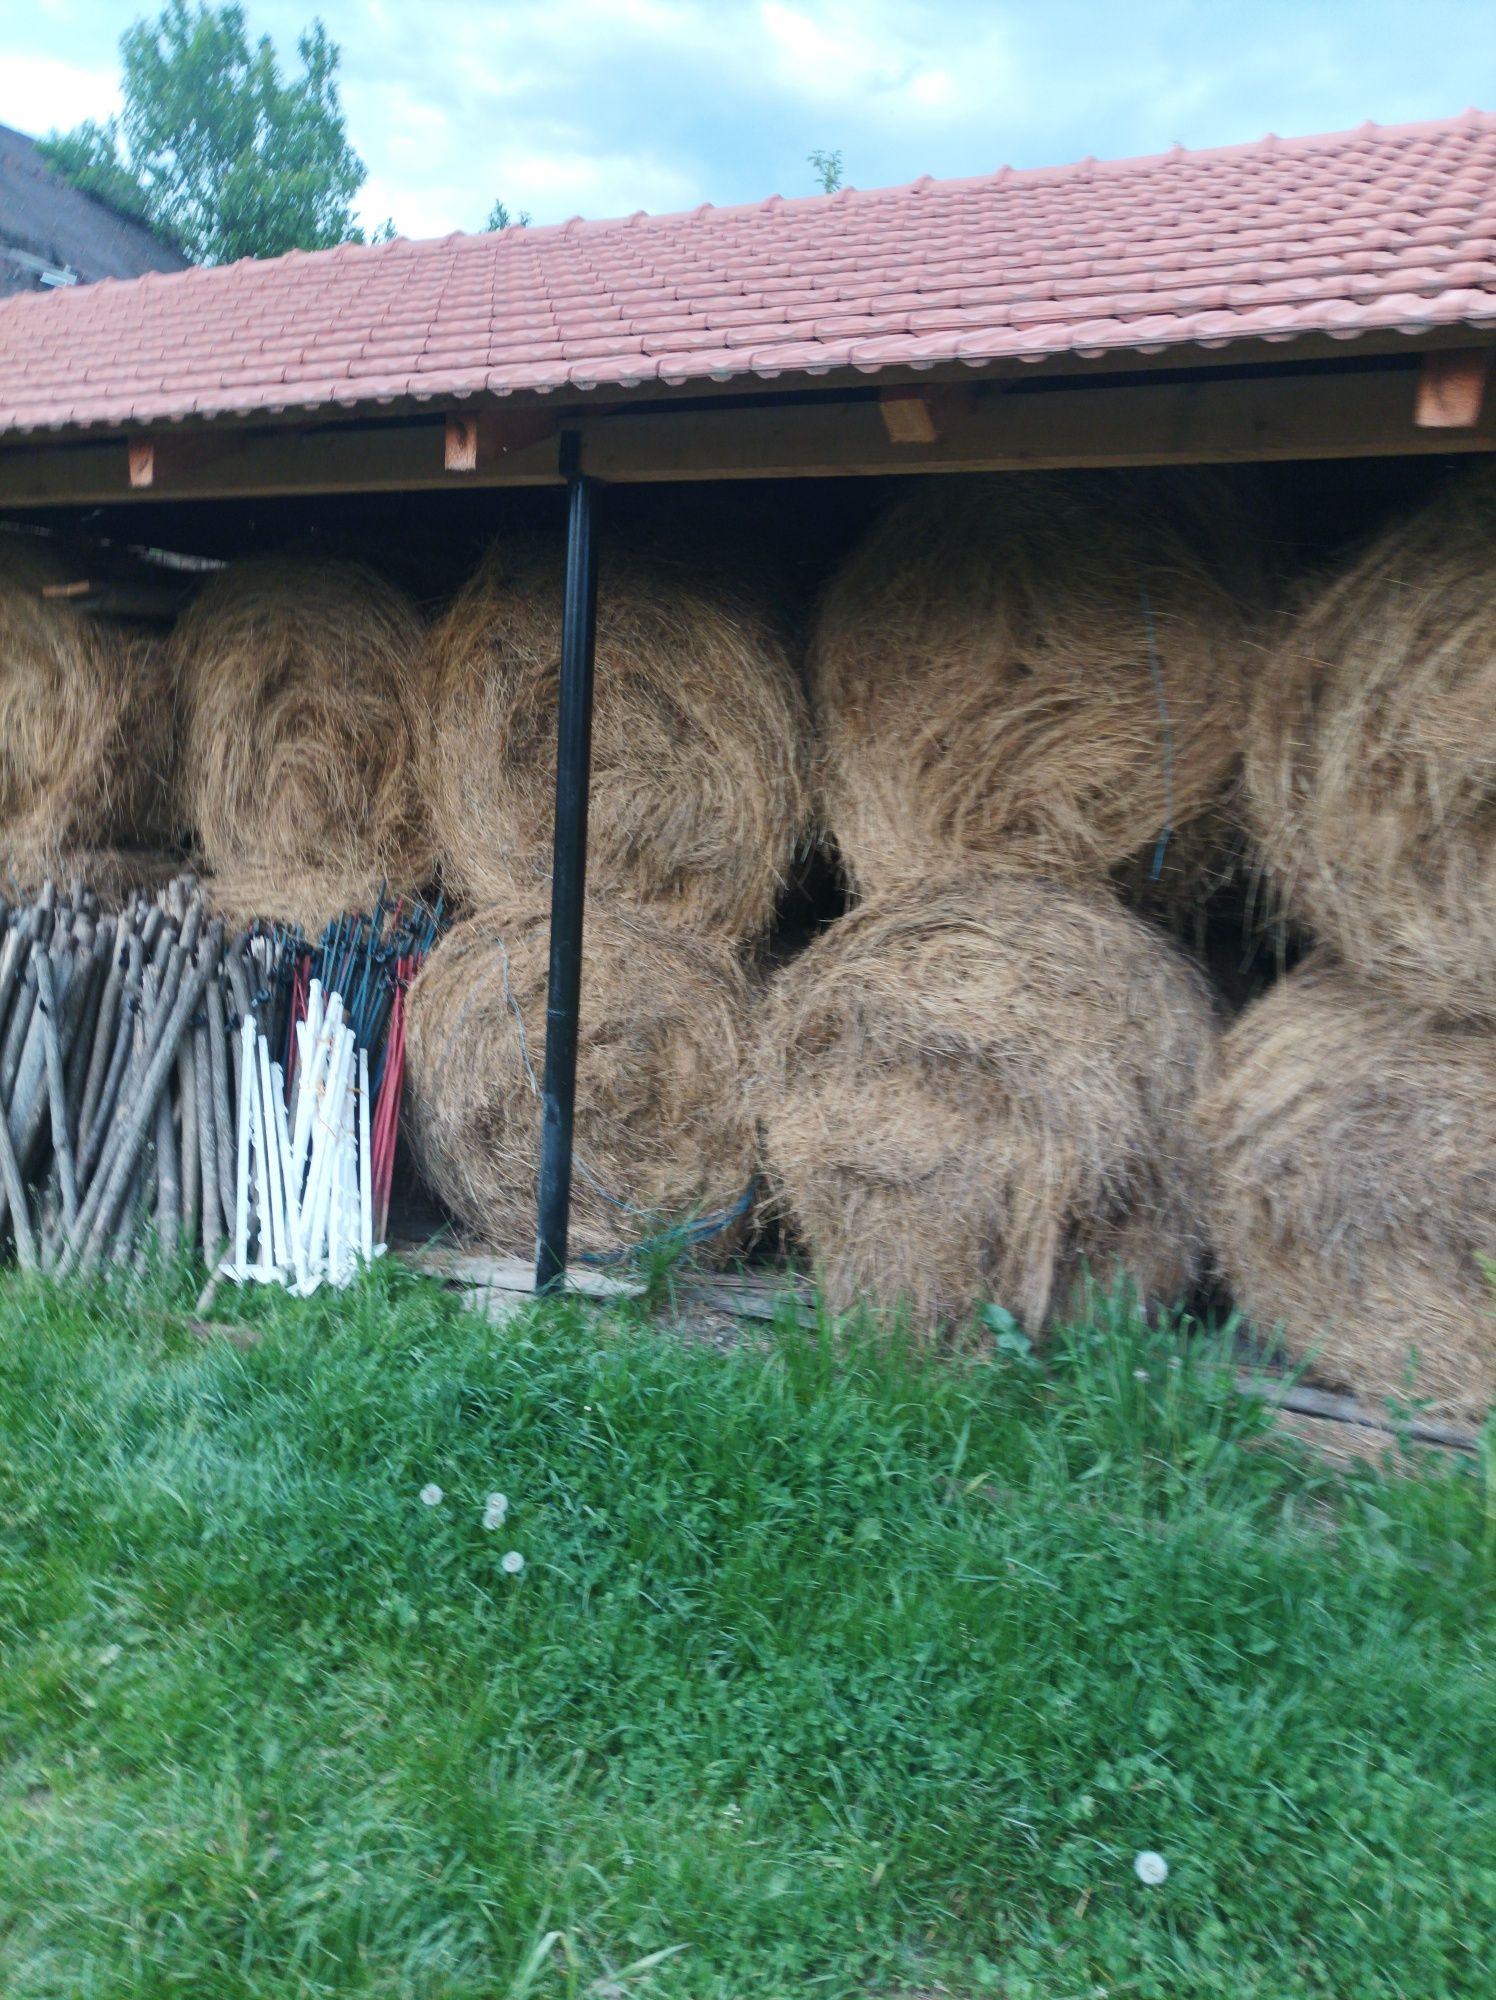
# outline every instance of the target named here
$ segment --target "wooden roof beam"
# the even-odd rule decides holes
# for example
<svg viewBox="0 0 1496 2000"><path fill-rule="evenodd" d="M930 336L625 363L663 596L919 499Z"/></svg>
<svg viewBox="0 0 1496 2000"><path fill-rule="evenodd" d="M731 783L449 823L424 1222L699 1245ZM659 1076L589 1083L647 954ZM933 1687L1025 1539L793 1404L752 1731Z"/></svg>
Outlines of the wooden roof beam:
<svg viewBox="0 0 1496 2000"><path fill-rule="evenodd" d="M878 397L564 414L567 428L580 432L588 472L615 483L856 476L1347 458L1496 450L1496 398L1475 406L1465 373L1464 401L1447 397L1442 408L1462 414L1459 425L1417 421L1414 370L1388 369L1150 381L972 394L952 406L930 401L933 440L894 442ZM560 484L558 447L550 432L563 411L525 408L527 418L548 431L531 443L514 427L485 437L480 423L469 470L448 469L455 431L444 418L283 430L213 428L161 438L0 444L0 507L100 504L128 500L253 497Z"/></svg>

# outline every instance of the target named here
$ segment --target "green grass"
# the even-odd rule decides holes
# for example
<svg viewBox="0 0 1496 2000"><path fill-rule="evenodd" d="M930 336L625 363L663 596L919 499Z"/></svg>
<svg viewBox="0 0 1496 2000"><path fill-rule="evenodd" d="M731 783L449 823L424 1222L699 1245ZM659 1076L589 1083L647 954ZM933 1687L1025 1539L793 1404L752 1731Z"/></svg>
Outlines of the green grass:
<svg viewBox="0 0 1496 2000"><path fill-rule="evenodd" d="M235 1301L265 1332L252 1351L198 1342L137 1300L0 1286L0 1988L7 2000L338 1995L440 2000L630 1994L706 2000L931 1993L1053 2000L1489 1995L1496 1914L1496 1526L1478 1467L1342 1478L1260 1437L1264 1421L1202 1341L1141 1327L1118 1305L1058 1341L1040 1369L1018 1351L942 1365L788 1328L730 1357L559 1305L495 1329L403 1274L382 1270L342 1302ZM1167 1856L1168 1883L1146 1889L1131 1868L1140 1848ZM492 1489L512 1502L498 1534L480 1521Z"/></svg>

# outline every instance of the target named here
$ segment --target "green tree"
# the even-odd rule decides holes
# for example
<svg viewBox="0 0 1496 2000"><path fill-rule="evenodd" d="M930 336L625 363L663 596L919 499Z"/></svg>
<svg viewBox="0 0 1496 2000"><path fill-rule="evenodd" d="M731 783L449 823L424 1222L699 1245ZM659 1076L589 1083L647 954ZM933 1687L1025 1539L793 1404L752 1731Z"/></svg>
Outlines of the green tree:
<svg viewBox="0 0 1496 2000"><path fill-rule="evenodd" d="M815 148L807 157L823 192L829 194L834 193L840 189L843 183L843 156L840 149L832 151Z"/></svg>
<svg viewBox="0 0 1496 2000"><path fill-rule="evenodd" d="M148 221L197 262L216 263L364 240L351 208L367 170L348 144L337 81L340 52L318 20L298 39L300 74L284 76L269 37L251 43L243 8L170 1L157 21L138 20L122 37L123 109L118 120L84 124L43 144L48 158L67 179Z"/></svg>
<svg viewBox="0 0 1496 2000"><path fill-rule="evenodd" d="M511 214L506 204L500 199L496 199L484 225L485 231L500 231L514 223L521 227L528 227L532 220L531 212L521 209L516 216Z"/></svg>

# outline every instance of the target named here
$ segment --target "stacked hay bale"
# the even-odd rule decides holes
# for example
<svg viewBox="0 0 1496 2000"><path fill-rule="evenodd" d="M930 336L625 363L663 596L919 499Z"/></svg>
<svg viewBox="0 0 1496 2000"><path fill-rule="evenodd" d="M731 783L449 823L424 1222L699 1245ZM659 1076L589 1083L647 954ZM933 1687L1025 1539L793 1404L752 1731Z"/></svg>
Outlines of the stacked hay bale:
<svg viewBox="0 0 1496 2000"><path fill-rule="evenodd" d="M1215 481L1091 477L934 481L894 508L844 563L825 595L809 663L823 811L854 889L865 895L944 868L987 862L1098 883L1138 855L1151 861L1201 819L1217 819L1238 767L1253 641L1240 598L1224 580L1229 564L1244 565L1246 591L1254 589L1251 523Z"/></svg>
<svg viewBox="0 0 1496 2000"><path fill-rule="evenodd" d="M609 538L599 580L593 756L574 1191L575 1244L594 1251L623 1246L694 1215L708 1253L723 1254L740 1241L753 1169L752 1127L742 1102L751 994L737 954L765 933L809 820L805 706L773 603L742 567L677 563ZM423 1176L476 1237L512 1250L529 1245L533 1230L546 1001L546 959L561 631L562 555L558 540L521 539L497 545L431 637L430 718L421 758L447 886L471 916L436 949L410 994L411 1137Z"/></svg>
<svg viewBox="0 0 1496 2000"><path fill-rule="evenodd" d="M827 930L774 981L765 1021L758 1099L768 1159L790 1218L812 1251L835 1310L866 1302L909 1309L917 1326L962 1321L984 1297L998 1300L1035 1334L1072 1303L1085 1273L1108 1285L1124 1270L1148 1298L1177 1299L1196 1279L1205 1249L1197 1210L1200 1162L1190 1111L1198 1077L1210 1059L1216 1024L1204 981L1172 946L1110 900L1040 878L976 871L879 895Z"/></svg>
<svg viewBox="0 0 1496 2000"><path fill-rule="evenodd" d="M11 890L31 891L49 876L85 876L108 897L150 874L149 850L172 834L173 691L164 649L153 640L99 621L46 590L68 580L64 566L41 540L0 534L0 871Z"/></svg>
<svg viewBox="0 0 1496 2000"><path fill-rule="evenodd" d="M1496 1250L1496 1037L1482 1024L1438 1019L1362 982L1325 954L1307 961L1243 1014L1226 1037L1219 1071L1201 1097L1201 1127L1212 1159L1212 1243L1242 1306L1261 1329L1283 1328L1291 1349L1331 1382L1376 1404L1388 1398L1428 1399L1441 1414L1478 1425L1496 1392L1496 1341L1491 1294L1476 1253Z"/></svg>
<svg viewBox="0 0 1496 2000"><path fill-rule="evenodd" d="M1315 963L1249 1010L1226 1040L1221 1081L1201 1107L1214 1160L1213 1223L1223 1270L1247 1313L1266 1330L1281 1324L1290 1351L1367 1400L1427 1394L1445 1411L1473 1417L1488 1403L1496 1376L1496 1331L1477 1257L1496 1250L1496 1037L1496 755L1489 718L1496 681L1496 477L1481 471L1392 525L1306 599L1258 687L1248 721L1247 792L1255 833L1286 907L1324 943Z"/></svg>
<svg viewBox="0 0 1496 2000"><path fill-rule="evenodd" d="M418 891L433 873L433 851L412 751L423 719L419 675L424 626L415 607L401 592L359 563L304 557L246 558L216 575L178 622L172 645L182 711L181 796L209 872L213 906L237 923L264 916L301 923L312 935L337 911L362 906L381 879L395 892Z"/></svg>
<svg viewBox="0 0 1496 2000"><path fill-rule="evenodd" d="M1483 469L1391 526L1308 597L1259 680L1248 718L1247 787L1253 830L1288 907L1356 973L1419 1006L1461 1018L1496 1017L1496 747L1489 724L1496 691L1496 476Z"/></svg>
<svg viewBox="0 0 1496 2000"><path fill-rule="evenodd" d="M1144 479L935 481L897 506L850 557L824 598L810 663L823 816L863 904L782 974L767 1015L759 1099L766 1157L780 1203L837 1302L908 1303L920 1322L957 1321L993 1297L1036 1334L1070 1303L1081 1267L1107 1279L1122 1265L1151 1297L1177 1298L1199 1269L1198 1160L1187 1110L1216 1033L1207 991L1168 942L1115 901L1112 872L1218 813L1237 766L1251 637L1220 552L1241 525L1219 488Z"/></svg>
<svg viewBox="0 0 1496 2000"><path fill-rule="evenodd" d="M667 921L745 942L766 933L808 820L805 707L774 606L744 568L677 563L609 538L599 579L588 872L593 889L640 903ZM431 725L425 744L426 781L446 879L474 907L548 882L551 861L563 567L558 540L498 543L432 636Z"/></svg>
<svg viewBox="0 0 1496 2000"><path fill-rule="evenodd" d="M724 1252L741 1240L754 1161L753 1132L740 1086L747 1055L748 990L745 973L727 940L683 929L621 899L605 899L588 907L579 1040L571 1242L574 1250L602 1253L690 1217L719 1219L712 1246ZM529 1245L534 1231L541 1115L538 1081L544 1050L549 904L533 899L483 911L455 927L434 950L411 990L407 1047L410 1135L425 1176L474 1238L514 1249Z"/></svg>

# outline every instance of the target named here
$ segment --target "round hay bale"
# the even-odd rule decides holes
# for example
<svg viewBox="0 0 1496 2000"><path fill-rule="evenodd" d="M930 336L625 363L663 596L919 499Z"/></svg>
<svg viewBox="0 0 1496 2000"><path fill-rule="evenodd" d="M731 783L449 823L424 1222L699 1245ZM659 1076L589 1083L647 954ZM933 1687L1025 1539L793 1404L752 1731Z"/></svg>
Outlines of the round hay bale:
<svg viewBox="0 0 1496 2000"><path fill-rule="evenodd" d="M703 1247L708 1255L731 1249L741 1237L754 1161L754 1131L742 1094L750 998L745 975L725 942L682 931L635 907L589 899L586 918L576 1104L571 1251L604 1251L632 1244L688 1218L743 1210ZM429 1185L477 1241L524 1254L534 1243L548 978L548 895L534 890L458 925L439 943L421 970L409 994L408 1127L417 1163Z"/></svg>
<svg viewBox="0 0 1496 2000"><path fill-rule="evenodd" d="M643 902L678 924L747 940L769 928L782 881L804 835L808 814L808 722L800 688L770 601L744 571L670 561L610 538L601 554L588 873L599 888ZM563 572L563 553L554 537L498 543L432 635L432 720L426 779L447 881L474 904L502 899L550 876Z"/></svg>
<svg viewBox="0 0 1496 2000"><path fill-rule="evenodd" d="M49 878L61 892L76 880L95 893L103 910L116 913L137 893L150 900L191 867L181 850L120 848L69 848L48 864L39 856L30 856L24 866L13 866L3 887L6 892L34 896Z"/></svg>
<svg viewBox="0 0 1496 2000"><path fill-rule="evenodd" d="M850 555L824 594L808 669L821 747L819 773L823 812L855 887L867 893L900 884L933 867L989 862L1093 881L1217 802L1239 760L1245 680L1253 644L1243 606L1219 578L1226 561L1213 555L1234 522L1241 530L1243 576L1252 573L1251 524L1215 483L1030 479L937 479L906 496Z"/></svg>
<svg viewBox="0 0 1496 2000"><path fill-rule="evenodd" d="M201 878L200 885L207 910L233 931L263 922L300 928L306 938L315 940L336 917L353 910L371 911L383 882L388 882L391 895L401 890L413 895L408 882L351 869L290 871L282 861L260 865L246 864Z"/></svg>
<svg viewBox="0 0 1496 2000"><path fill-rule="evenodd" d="M1496 475L1484 469L1394 524L1306 600L1256 687L1249 717L1246 774L1253 829L1289 908L1361 976L1419 1005L1461 1017L1496 1017L1496 751L1490 726L1496 695Z"/></svg>
<svg viewBox="0 0 1496 2000"><path fill-rule="evenodd" d="M423 628L414 604L362 565L327 558L248 558L213 577L178 623L174 640L183 716L182 792L219 905L225 912L314 921L320 913L366 904L383 879L402 893L423 887L434 865L429 827L420 802L413 746L421 721L419 674Z"/></svg>
<svg viewBox="0 0 1496 2000"><path fill-rule="evenodd" d="M1034 1335L1071 1304L1085 1269L1104 1284L1125 1267L1144 1297L1173 1301L1189 1289L1203 1258L1203 1234L1197 1219L1198 1160L1189 1110L1217 1031L1204 984L1170 943L1108 899L1026 876L972 873L871 900L830 927L770 986L756 1089L768 1167L784 1210L813 1257L833 1308L907 1306L917 1324L961 1322L984 1300L1000 1302Z"/></svg>
<svg viewBox="0 0 1496 2000"><path fill-rule="evenodd" d="M167 660L161 644L102 623L43 590L66 582L69 574L51 551L39 542L0 533L0 863L10 884L31 889L47 874L67 874L70 854L119 842L149 844L170 834L172 817L173 701Z"/></svg>
<svg viewBox="0 0 1496 2000"><path fill-rule="evenodd" d="M1217 1074L1202 1093L1200 1119L1210 1158L1212 1244L1243 1312L1266 1334L1281 1326L1289 1351L1327 1381L1377 1405L1388 1396L1429 1398L1443 1414L1479 1423L1496 1389L1496 1321L1476 1255L1496 1252L1496 1041L1485 1029L1410 1011L1316 953L1243 1014L1225 1036Z"/></svg>

